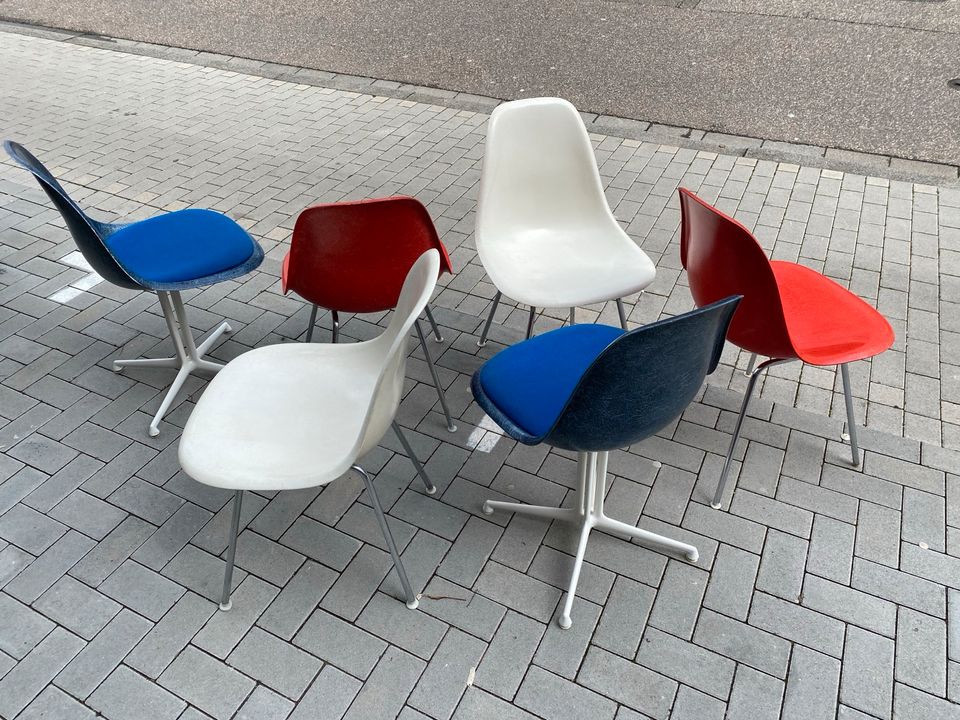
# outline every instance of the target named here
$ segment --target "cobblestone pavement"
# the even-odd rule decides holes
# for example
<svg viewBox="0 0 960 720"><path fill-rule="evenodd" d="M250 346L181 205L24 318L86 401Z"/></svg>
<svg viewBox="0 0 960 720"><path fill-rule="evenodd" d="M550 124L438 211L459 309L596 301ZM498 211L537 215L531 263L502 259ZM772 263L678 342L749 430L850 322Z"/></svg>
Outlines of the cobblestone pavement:
<svg viewBox="0 0 960 720"><path fill-rule="evenodd" d="M399 418L440 489L436 500L421 493L410 464L391 442L367 456L422 606L414 613L394 599L400 590L357 477L344 477L323 489L247 496L232 612L215 610L227 536L229 493L199 486L178 470L175 441L204 383L195 378L155 439L145 429L171 376L155 371L109 372L111 359L166 351L165 327L155 298L91 280L58 216L26 172L0 161L0 671L0 718L137 718L435 718L618 718L960 718L960 350L960 192L596 135L596 150L615 213L658 266L656 284L629 304L633 324L691 308L678 258L676 186L692 187L750 225L774 256L809 263L878 304L898 331L894 350L852 368L865 453L863 472L850 470L840 436L843 408L834 371L790 365L765 381L746 428L729 512L707 506L744 383L745 358L729 347L698 402L660 436L611 456L610 514L698 545L700 560L693 566L598 533L591 538L570 632L552 623L572 559L570 533L529 518L481 515L480 501L491 496L560 505L576 483L570 454L526 447L498 435L470 399L468 376L487 357L521 336L525 311L502 305L488 348L478 352L474 338L493 290L476 259L471 237L486 115L0 33L0 128L37 152L82 204L114 219L197 205L229 212L259 238L269 255L257 273L189 295L186 307L198 333L228 317L237 331L213 352L225 361L255 346L298 339L308 314L300 300L279 293L278 272L296 213L312 202L409 193L428 203L458 272L443 280L434 305L446 339L435 351L460 431L447 434L419 349L414 352ZM342 329L351 338L371 337L385 317L355 316ZM581 310L581 319L614 321L616 309ZM559 325L560 316L539 318L539 329Z"/></svg>

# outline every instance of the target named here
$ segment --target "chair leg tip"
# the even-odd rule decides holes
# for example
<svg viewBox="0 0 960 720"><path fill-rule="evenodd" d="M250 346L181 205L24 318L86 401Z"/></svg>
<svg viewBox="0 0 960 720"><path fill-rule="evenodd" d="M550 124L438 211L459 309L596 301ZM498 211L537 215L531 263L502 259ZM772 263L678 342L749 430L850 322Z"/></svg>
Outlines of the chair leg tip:
<svg viewBox="0 0 960 720"><path fill-rule="evenodd" d="M122 372L123 368L119 365L117 363L113 363L112 366L112 370L114 373L118 373Z"/></svg>
<svg viewBox="0 0 960 720"><path fill-rule="evenodd" d="M487 342L486 340L482 341L478 340L476 343L477 348L482 348L486 346Z"/></svg>
<svg viewBox="0 0 960 720"><path fill-rule="evenodd" d="M492 507L486 502L484 502L482 508L482 510L483 514L488 515L492 515L494 511Z"/></svg>
<svg viewBox="0 0 960 720"><path fill-rule="evenodd" d="M160 434L159 428L153 425L151 425L148 429L148 435L151 437L156 437Z"/></svg>
<svg viewBox="0 0 960 720"><path fill-rule="evenodd" d="M437 491L437 487L435 486L430 486L425 489L426 493L431 496L436 495Z"/></svg>
<svg viewBox="0 0 960 720"><path fill-rule="evenodd" d="M558 620L558 624L560 628L565 630L569 629L572 625L572 618L568 615L562 615Z"/></svg>
<svg viewBox="0 0 960 720"><path fill-rule="evenodd" d="M711 508L715 509L716 510L720 510L722 507L722 503L716 502L711 502L710 504Z"/></svg>
<svg viewBox="0 0 960 720"><path fill-rule="evenodd" d="M419 606L419 600L415 598L414 599L405 603L407 608L411 610L416 610Z"/></svg>
<svg viewBox="0 0 960 720"><path fill-rule="evenodd" d="M223 604L223 602L219 603L219 609L225 612L231 610L232 606L232 599Z"/></svg>
<svg viewBox="0 0 960 720"><path fill-rule="evenodd" d="M689 562L694 563L698 562L699 555L698 550L694 549L690 552L686 553L686 557Z"/></svg>
<svg viewBox="0 0 960 720"><path fill-rule="evenodd" d="M449 423L447 426L447 431L451 433L453 433L457 432L458 428L457 424Z"/></svg>

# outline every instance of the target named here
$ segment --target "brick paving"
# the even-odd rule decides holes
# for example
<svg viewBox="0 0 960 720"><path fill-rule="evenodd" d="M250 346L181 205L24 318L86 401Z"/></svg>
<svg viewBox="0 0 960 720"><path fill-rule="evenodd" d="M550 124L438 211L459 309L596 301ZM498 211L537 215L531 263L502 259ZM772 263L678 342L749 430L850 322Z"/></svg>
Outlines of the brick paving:
<svg viewBox="0 0 960 720"><path fill-rule="evenodd" d="M217 718L465 718L957 718L960 710L960 191L596 135L593 140L615 214L659 267L655 285L627 305L634 324L692 307L678 259L678 185L689 186L751 226L772 256L810 264L880 306L899 337L891 352L851 367L865 451L863 472L850 469L840 437L844 407L834 371L788 364L766 379L746 425L729 512L707 506L745 382L746 358L730 347L696 403L659 436L611 456L610 512L615 517L698 544L700 560L693 566L598 533L591 541L569 632L553 623L572 558L570 532L529 518L481 515L480 501L493 495L558 505L576 484L571 454L517 445L484 420L469 393L469 375L485 358L522 336L526 312L503 302L487 348L478 351L474 339L493 290L476 258L471 239L486 115L4 33L0 45L1 128L39 154L82 205L107 218L134 218L195 205L226 211L256 235L269 255L258 272L186 296L191 325L202 333L227 317L237 330L212 353L225 361L255 346L296 340L304 331L308 308L279 291L278 272L296 214L309 203L401 193L416 195L428 205L458 270L442 280L434 305L446 339L434 350L459 431L447 434L420 350L413 351L399 419L440 490L435 499L421 493L412 468L391 440L367 456L422 607L413 613L394 599L400 589L357 478L348 476L321 489L247 496L230 613L215 608L226 543L230 493L199 486L178 470L176 439L205 383L194 377L154 439L145 430L171 376L159 371L109 372L113 358L166 353L166 329L155 298L91 279L58 215L29 176L3 158L0 172L0 718ZM345 317L342 334L357 340L375 335L385 316ZM581 309L579 320L616 322L615 306ZM562 323L558 313L538 319L540 330Z"/></svg>

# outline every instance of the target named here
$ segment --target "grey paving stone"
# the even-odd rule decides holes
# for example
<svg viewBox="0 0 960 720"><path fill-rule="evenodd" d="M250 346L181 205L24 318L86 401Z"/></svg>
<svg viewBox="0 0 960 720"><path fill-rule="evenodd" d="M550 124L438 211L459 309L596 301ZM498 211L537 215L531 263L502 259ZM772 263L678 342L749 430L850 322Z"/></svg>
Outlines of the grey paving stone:
<svg viewBox="0 0 960 720"><path fill-rule="evenodd" d="M254 627L241 641L228 658L228 663L247 675L290 698L295 701L303 694L321 668L321 661L266 632Z"/></svg>
<svg viewBox="0 0 960 720"><path fill-rule="evenodd" d="M944 720L957 717L957 704L927 694L907 686L897 683L894 689L894 716L906 720Z"/></svg>
<svg viewBox="0 0 960 720"><path fill-rule="evenodd" d="M452 628L440 645L408 700L409 705L426 713L432 717L444 720L451 717L470 681L470 677L475 671L486 648L486 643Z"/></svg>
<svg viewBox="0 0 960 720"><path fill-rule="evenodd" d="M424 591L420 604L420 610L442 621L487 641L492 638L506 612L507 608L479 594L448 582L440 578L434 578Z"/></svg>
<svg viewBox="0 0 960 720"><path fill-rule="evenodd" d="M128 558L155 530L154 526L136 517L128 517L69 571L71 575L90 585L97 586Z"/></svg>
<svg viewBox="0 0 960 720"><path fill-rule="evenodd" d="M548 622L552 617L561 595L560 591L554 588L497 563L492 562L487 564L475 586L477 591L498 603L534 618L541 622Z"/></svg>
<svg viewBox="0 0 960 720"><path fill-rule="evenodd" d="M216 605L188 591L167 614L143 639L126 658L126 663L141 673L151 678L157 678L170 663L183 649L217 609Z"/></svg>
<svg viewBox="0 0 960 720"><path fill-rule="evenodd" d="M159 621L185 592L183 587L133 561L128 559L98 587L101 592L153 621Z"/></svg>
<svg viewBox="0 0 960 720"><path fill-rule="evenodd" d="M788 659L790 654L790 644L781 638L759 629L752 625L747 625L705 609L701 616L694 638L695 642L724 655L780 678L786 677Z"/></svg>
<svg viewBox="0 0 960 720"><path fill-rule="evenodd" d="M848 627L844 657L844 667L840 689L840 701L849 706L860 709L873 715L883 718L890 718L892 707L893 675L894 669L894 641L855 627Z"/></svg>
<svg viewBox="0 0 960 720"><path fill-rule="evenodd" d="M260 615L276 596L278 592L276 588L252 576L248 576L233 592L231 597L232 607L231 611L221 611L216 613L193 639L193 643L218 658L224 659L250 629Z"/></svg>
<svg viewBox="0 0 960 720"><path fill-rule="evenodd" d="M777 720L780 716L780 711L784 693L784 683L770 676L743 665L739 665L737 671L727 707L727 720Z"/></svg>
<svg viewBox="0 0 960 720"><path fill-rule="evenodd" d="M236 560L236 565L265 580L279 586L285 585L304 561L304 556L247 529L238 538Z"/></svg>
<svg viewBox="0 0 960 720"><path fill-rule="evenodd" d="M593 634L601 612L601 607L585 601L576 600L572 610L573 626L565 631L555 622L548 623L544 636L534 658L534 663L562 677L573 680L576 675Z"/></svg>
<svg viewBox="0 0 960 720"><path fill-rule="evenodd" d="M725 699L728 695L733 678L735 667L734 661L699 645L676 638L653 628L648 628L645 634L636 658L638 663L668 677L678 680L717 697ZM698 667L698 672L691 674L690 667Z"/></svg>
<svg viewBox="0 0 960 720"><path fill-rule="evenodd" d="M397 715L419 679L424 669L424 662L397 649L390 647L384 654L357 696L344 718L348 720L360 720L376 716L392 717Z"/></svg>
<svg viewBox="0 0 960 720"><path fill-rule="evenodd" d="M792 603L761 593L756 593L750 613L749 623L804 646L817 650L837 658L842 658L845 628L843 622L829 616Z"/></svg>
<svg viewBox="0 0 960 720"><path fill-rule="evenodd" d="M230 718L253 688L255 683L218 660L190 646L185 649L161 675L158 680L159 684L183 698L219 720Z"/></svg>
<svg viewBox="0 0 960 720"><path fill-rule="evenodd" d="M0 593L0 616L4 617L4 621L0 626L0 650L12 656L17 659L21 659L55 628L54 623L25 605L21 604L4 593Z"/></svg>
<svg viewBox="0 0 960 720"><path fill-rule="evenodd" d="M856 530L853 526L822 515L815 515L806 567L807 571L830 580L843 584L850 584Z"/></svg>
<svg viewBox="0 0 960 720"><path fill-rule="evenodd" d="M765 532L764 527L757 523L723 512L717 512L706 506L694 503L689 506L683 522L683 527L757 554L761 553Z"/></svg>
<svg viewBox="0 0 960 720"><path fill-rule="evenodd" d="M511 700L519 687L543 636L545 629L543 624L513 611L508 611L497 632L484 654L476 672L475 685L507 700ZM464 703L482 705L493 705L492 701L477 699L469 703L465 698Z"/></svg>
<svg viewBox="0 0 960 720"><path fill-rule="evenodd" d="M259 618L257 624L274 634L287 640L291 639L317 605L319 601L336 580L337 574L333 571L312 561L307 561L286 584L274 600Z"/></svg>
<svg viewBox="0 0 960 720"><path fill-rule="evenodd" d="M121 606L104 595L68 576L63 576L33 604L35 608L56 622L86 639L91 640L119 611Z"/></svg>
<svg viewBox="0 0 960 720"><path fill-rule="evenodd" d="M261 685L256 687L238 711L235 720L285 720L294 709L294 703Z"/></svg>
<svg viewBox="0 0 960 720"><path fill-rule="evenodd" d="M841 668L839 661L798 645L794 650L783 702L782 717L802 717L814 720L828 720L836 716L838 690Z"/></svg>
<svg viewBox="0 0 960 720"><path fill-rule="evenodd" d="M360 690L363 685L360 681L330 665L326 665L290 716L290 720L338 720L342 718Z"/></svg>
<svg viewBox="0 0 960 720"><path fill-rule="evenodd" d="M805 580L803 592L803 604L810 608L889 637L894 637L896 630L896 606L890 602L832 582L808 575Z"/></svg>
<svg viewBox="0 0 960 720"><path fill-rule="evenodd" d="M905 606L941 618L945 617L947 608L946 589L942 586L919 577L898 571L888 567L857 558L854 562L852 587L891 601L901 606Z"/></svg>
<svg viewBox="0 0 960 720"><path fill-rule="evenodd" d="M40 554L56 542L67 530L66 526L22 504L17 504L0 517L0 538L5 540L36 556Z"/></svg>
<svg viewBox="0 0 960 720"><path fill-rule="evenodd" d="M48 686L37 697L18 717L21 720L41 720L57 718L59 720L92 720L95 716L94 712L53 686Z"/></svg>
<svg viewBox="0 0 960 720"><path fill-rule="evenodd" d="M152 627L151 623L125 608L56 676L54 683L79 699L86 699L114 670L124 658Z"/></svg>
<svg viewBox="0 0 960 720"><path fill-rule="evenodd" d="M324 596L321 607L350 621L354 621L387 575L394 568L390 555L370 545L365 545L359 552Z"/></svg>
<svg viewBox="0 0 960 720"><path fill-rule="evenodd" d="M56 627L12 669L0 679L0 715L12 718L32 702L35 697L40 694L50 681L83 647L83 641L65 629Z"/></svg>
<svg viewBox="0 0 960 720"><path fill-rule="evenodd" d="M534 720L534 716L517 707L506 702L475 687L469 687L466 692L458 708L453 717L459 720Z"/></svg>
<svg viewBox="0 0 960 720"><path fill-rule="evenodd" d="M426 660L430 659L447 631L447 625L422 612L410 611L405 604L383 593L377 593L367 605L356 621L356 625L402 649Z"/></svg>
<svg viewBox="0 0 960 720"><path fill-rule="evenodd" d="M618 575L601 614L592 642L597 646L631 659L635 656L640 643L655 596L655 589Z"/></svg>
<svg viewBox="0 0 960 720"><path fill-rule="evenodd" d="M223 581L226 562L191 545L187 545L162 569L162 574L177 583L207 598L214 599L219 603L222 595ZM248 574L240 568L235 568L232 583L232 591L236 590Z"/></svg>
<svg viewBox="0 0 960 720"><path fill-rule="evenodd" d="M307 622L293 640L295 645L361 679L366 679L379 661L387 646L385 642L341 619L322 610L318 609Z"/></svg>
<svg viewBox="0 0 960 720"><path fill-rule="evenodd" d="M549 584L565 593L573 569L574 557L547 546L541 546L526 573L531 577ZM584 562L581 569L580 581L577 588L577 597L596 603L604 603L614 581L615 575L606 569L600 568L588 562Z"/></svg>
<svg viewBox="0 0 960 720"><path fill-rule="evenodd" d="M95 545L94 541L75 531L69 531L39 557L35 559L25 568L20 571L6 586L5 591L24 602L33 602L68 571ZM4 552L17 549L11 545Z"/></svg>
<svg viewBox="0 0 960 720"><path fill-rule="evenodd" d="M705 572L686 563L672 559L668 564L649 618L649 624L683 638L688 639L692 636L699 609L702 602L709 575Z"/></svg>
<svg viewBox="0 0 960 720"><path fill-rule="evenodd" d="M0 589L11 581L33 562L33 556L15 546L7 544L0 552Z"/></svg>
<svg viewBox="0 0 960 720"><path fill-rule="evenodd" d="M76 490L68 496L49 512L49 516L97 540L101 540L119 524L127 516L125 512L99 499L80 490Z"/></svg>
<svg viewBox="0 0 960 720"><path fill-rule="evenodd" d="M558 720L571 717L587 717L612 720L616 709L616 704L605 697L563 679L533 665L527 674L516 696L515 704L536 714L546 720ZM608 676L604 673L599 673L598 681L608 681Z"/></svg>
<svg viewBox="0 0 960 720"><path fill-rule="evenodd" d="M132 558L143 565L159 572L190 540L212 516L210 512L189 502L183 505L144 543L133 553Z"/></svg>
<svg viewBox="0 0 960 720"><path fill-rule="evenodd" d="M726 706L723 702L685 686L681 686L678 693L671 717L680 720L686 719L691 720L720 720L725 716Z"/></svg>
<svg viewBox="0 0 960 720"><path fill-rule="evenodd" d="M945 621L907 608L899 608L896 644L896 680L941 697L946 696L947 682L947 629Z"/></svg>

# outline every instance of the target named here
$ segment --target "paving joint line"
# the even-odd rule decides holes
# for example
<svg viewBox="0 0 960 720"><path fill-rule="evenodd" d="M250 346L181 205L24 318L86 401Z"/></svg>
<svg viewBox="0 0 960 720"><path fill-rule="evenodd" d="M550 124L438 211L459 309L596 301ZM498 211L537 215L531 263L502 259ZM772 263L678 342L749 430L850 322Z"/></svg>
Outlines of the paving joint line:
<svg viewBox="0 0 960 720"><path fill-rule="evenodd" d="M759 160L767 160L903 181L950 187L960 187L960 166L838 148L752 137L582 111L588 132L663 145L667 145ZM499 104L512 98L500 98L356 75L346 74L210 52L111 37L91 32L81 33L8 20L0 17L0 32L40 37L67 43L153 57L277 80L435 105L474 112L489 113Z"/></svg>

